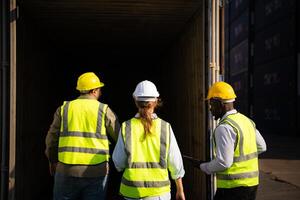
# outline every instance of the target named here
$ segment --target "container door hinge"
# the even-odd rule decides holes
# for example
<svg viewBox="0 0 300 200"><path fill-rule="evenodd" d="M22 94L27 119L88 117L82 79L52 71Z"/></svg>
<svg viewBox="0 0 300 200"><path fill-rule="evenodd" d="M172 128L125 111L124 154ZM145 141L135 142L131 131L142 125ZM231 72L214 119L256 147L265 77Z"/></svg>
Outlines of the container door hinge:
<svg viewBox="0 0 300 200"><path fill-rule="evenodd" d="M17 6L16 8L10 11L10 22L12 22L16 21L19 17L19 7Z"/></svg>

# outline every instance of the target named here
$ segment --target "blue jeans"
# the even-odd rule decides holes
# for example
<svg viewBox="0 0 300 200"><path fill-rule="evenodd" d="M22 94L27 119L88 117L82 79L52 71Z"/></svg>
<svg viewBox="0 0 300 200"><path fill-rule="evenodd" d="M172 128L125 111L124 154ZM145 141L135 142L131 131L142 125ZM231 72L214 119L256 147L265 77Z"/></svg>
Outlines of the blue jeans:
<svg viewBox="0 0 300 200"><path fill-rule="evenodd" d="M74 177L66 176L62 174L58 173L55 174L54 187L54 200L105 200L106 198L107 183L108 175L100 177Z"/></svg>

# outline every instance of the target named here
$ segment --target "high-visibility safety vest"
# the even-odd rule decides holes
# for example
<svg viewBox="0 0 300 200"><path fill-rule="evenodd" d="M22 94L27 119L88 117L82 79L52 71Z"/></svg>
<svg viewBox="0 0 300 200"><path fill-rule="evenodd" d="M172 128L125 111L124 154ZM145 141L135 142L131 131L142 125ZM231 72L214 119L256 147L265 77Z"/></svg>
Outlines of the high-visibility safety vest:
<svg viewBox="0 0 300 200"><path fill-rule="evenodd" d="M256 141L256 130L254 122L245 116L239 113L234 113L236 114L231 114L224 118L219 124L223 124L225 123L231 126L236 134L236 141L234 154L233 163L229 168L224 171L216 173L217 179L217 188L233 188L242 186L246 186L246 187L258 185L259 181L258 158L257 148Z"/></svg>
<svg viewBox="0 0 300 200"><path fill-rule="evenodd" d="M108 106L99 102L100 101L89 99L76 99L76 100L64 102L61 108L61 124L58 149L58 160L63 163L68 164L74 164L95 165L109 160L109 144L105 126L105 115Z"/></svg>
<svg viewBox="0 0 300 200"><path fill-rule="evenodd" d="M167 156L169 151L170 135L170 124L159 118L154 119L152 125L151 134L144 136L144 128L139 118L133 118L123 123L122 124L122 134L126 150L128 157L127 162L128 162L121 181L120 192L123 196L131 198L141 198L145 197L158 196L165 193L170 192L170 184L167 166Z"/></svg>

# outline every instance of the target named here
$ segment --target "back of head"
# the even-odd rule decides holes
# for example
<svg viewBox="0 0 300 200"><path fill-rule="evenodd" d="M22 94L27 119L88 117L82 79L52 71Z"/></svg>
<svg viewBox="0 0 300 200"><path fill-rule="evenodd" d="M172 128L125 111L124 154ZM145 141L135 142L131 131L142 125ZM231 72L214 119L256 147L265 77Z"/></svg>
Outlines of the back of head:
<svg viewBox="0 0 300 200"><path fill-rule="evenodd" d="M159 96L159 92L158 92L156 87L155 84L150 81L146 80L142 81L143 82L138 83L133 94L133 98L135 99L137 107L138 107L141 120L142 124L143 124L145 133L145 137L149 134L151 134L152 120L152 114L154 110L157 105L157 101Z"/></svg>
<svg viewBox="0 0 300 200"><path fill-rule="evenodd" d="M81 92L87 92L93 89L99 88L104 86L104 83L102 83L96 74L92 72L86 72L79 76L77 83L77 85L76 89L80 91Z"/></svg>
<svg viewBox="0 0 300 200"><path fill-rule="evenodd" d="M224 102L231 102L235 101L236 95L232 87L232 86L225 82L224 82L220 81L222 82L217 82L212 85L209 89L208 94L206 100L209 100L213 98L215 99L219 99Z"/></svg>

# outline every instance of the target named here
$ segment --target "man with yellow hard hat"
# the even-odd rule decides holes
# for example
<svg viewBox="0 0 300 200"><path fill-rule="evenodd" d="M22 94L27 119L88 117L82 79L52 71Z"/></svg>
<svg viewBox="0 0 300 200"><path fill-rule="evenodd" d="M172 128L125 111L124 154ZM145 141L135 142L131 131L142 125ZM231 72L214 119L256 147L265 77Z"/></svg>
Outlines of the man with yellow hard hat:
<svg viewBox="0 0 300 200"><path fill-rule="evenodd" d="M212 161L200 164L201 170L207 174L216 173L217 183L217 189L214 200L254 200L256 197L256 193L259 181L258 154L266 151L266 144L263 138L255 126L255 123L250 119L236 110L234 109L233 102L235 101L236 95L232 87L227 82L215 82L209 89L207 99L209 103L211 112L215 120L221 119L220 120L213 134L214 152L215 157Z"/></svg>
<svg viewBox="0 0 300 200"><path fill-rule="evenodd" d="M97 200L106 199L106 193L109 165L108 167L109 156L109 139L112 139L116 143L120 126L118 119L114 112L105 104L98 101L101 94L101 89L104 85L96 75L92 72L88 72L79 76L76 89L80 92L80 96L76 99L71 101L65 101L55 112L53 121L47 134L46 141L46 148L45 152L49 162L50 174L55 176L54 183L53 200L73 199L82 199Z"/></svg>

